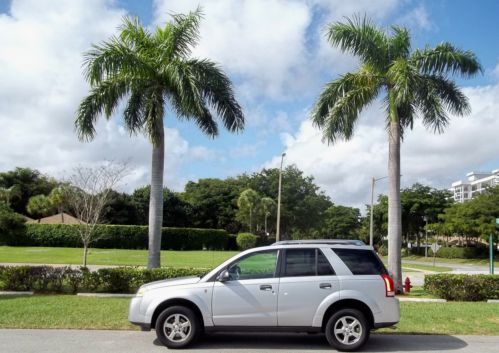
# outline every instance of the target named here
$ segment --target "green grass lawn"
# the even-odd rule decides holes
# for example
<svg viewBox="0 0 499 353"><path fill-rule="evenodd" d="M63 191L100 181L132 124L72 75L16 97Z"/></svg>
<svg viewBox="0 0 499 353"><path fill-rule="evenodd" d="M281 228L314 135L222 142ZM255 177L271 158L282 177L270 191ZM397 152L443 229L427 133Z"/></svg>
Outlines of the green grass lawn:
<svg viewBox="0 0 499 353"><path fill-rule="evenodd" d="M489 265L489 259L456 259L440 258L436 258L436 262L462 264L485 266ZM406 260L410 260L426 262L431 263L433 262L433 257L429 257L425 258L424 256L407 256L402 258L402 261ZM497 268L499 265L499 261L494 261L494 266ZM407 264L408 267L416 266L411 264ZM497 260L497 257L494 259Z"/></svg>
<svg viewBox="0 0 499 353"><path fill-rule="evenodd" d="M52 264L81 264L83 251L78 248L29 247L18 247L0 246L0 263L29 263ZM161 251L161 261L163 266L180 267L192 267L211 268L218 265L227 259L238 253L237 251ZM132 265L145 266L147 263L147 250L100 249L90 249L88 257L88 265Z"/></svg>
<svg viewBox="0 0 499 353"><path fill-rule="evenodd" d="M402 270L406 272L415 272L419 271L424 272L447 272L452 271L452 268L443 266L424 265L418 264L403 264L402 266Z"/></svg>
<svg viewBox="0 0 499 353"><path fill-rule="evenodd" d="M38 295L30 297L0 297L0 328L59 328L82 329L138 329L128 323L127 319L129 299L123 298L98 298L80 297L69 295ZM462 302L438 303L406 303L401 303L401 312L402 318L396 329L384 329L380 332L389 333L456 334L499 335L499 305L483 303Z"/></svg>

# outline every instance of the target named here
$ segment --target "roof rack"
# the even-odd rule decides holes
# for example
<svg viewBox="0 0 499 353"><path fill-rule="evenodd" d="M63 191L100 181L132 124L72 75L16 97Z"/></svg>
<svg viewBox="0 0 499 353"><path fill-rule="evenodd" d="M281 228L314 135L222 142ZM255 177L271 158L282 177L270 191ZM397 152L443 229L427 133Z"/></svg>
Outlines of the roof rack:
<svg viewBox="0 0 499 353"><path fill-rule="evenodd" d="M365 246L364 242L360 240L356 240L334 239L314 239L312 240L288 240L275 242L275 243L271 245L294 245L303 244L308 245L313 244L317 244L340 245L346 245Z"/></svg>

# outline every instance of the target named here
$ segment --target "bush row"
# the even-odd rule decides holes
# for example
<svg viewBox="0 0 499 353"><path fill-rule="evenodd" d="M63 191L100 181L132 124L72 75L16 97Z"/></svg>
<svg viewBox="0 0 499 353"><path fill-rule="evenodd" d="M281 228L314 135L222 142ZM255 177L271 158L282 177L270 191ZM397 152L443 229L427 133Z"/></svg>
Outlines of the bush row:
<svg viewBox="0 0 499 353"><path fill-rule="evenodd" d="M56 267L46 266L0 266L0 290L27 291L61 293L92 292L127 293L134 293L142 284L158 280L189 276L197 276L209 271L208 269L196 268L175 268L145 269L134 267L124 267L100 269L92 273L87 268Z"/></svg>
<svg viewBox="0 0 499 353"><path fill-rule="evenodd" d="M489 299L499 299L499 276L495 275L477 275L455 274L438 274L434 275L425 275L424 289L428 292L436 296L452 301L483 301Z"/></svg>
<svg viewBox="0 0 499 353"><path fill-rule="evenodd" d="M0 234L0 242L13 246L37 246L60 247L81 247L81 240L78 233L78 228L82 225L53 224L26 224L25 232L11 236ZM218 250L229 249L229 236L225 230L215 229L180 228L162 228L162 236L161 249L166 250L199 250L203 249ZM97 225L95 229L94 241L91 246L97 248L138 249L147 249L148 243L148 226L114 225Z"/></svg>

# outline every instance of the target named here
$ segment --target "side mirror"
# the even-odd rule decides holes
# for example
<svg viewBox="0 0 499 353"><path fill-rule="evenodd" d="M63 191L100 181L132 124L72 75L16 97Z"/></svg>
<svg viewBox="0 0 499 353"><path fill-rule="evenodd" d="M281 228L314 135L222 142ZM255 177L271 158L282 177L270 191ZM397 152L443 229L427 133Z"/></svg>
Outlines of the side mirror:
<svg viewBox="0 0 499 353"><path fill-rule="evenodd" d="M217 280L221 282L225 282L230 280L230 275L228 271L229 270L224 270L218 275Z"/></svg>

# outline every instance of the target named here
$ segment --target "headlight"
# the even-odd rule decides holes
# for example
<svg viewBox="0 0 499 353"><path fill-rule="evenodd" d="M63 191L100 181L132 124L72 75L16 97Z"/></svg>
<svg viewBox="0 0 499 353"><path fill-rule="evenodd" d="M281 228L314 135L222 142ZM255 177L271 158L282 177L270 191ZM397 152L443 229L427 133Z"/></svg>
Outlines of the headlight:
<svg viewBox="0 0 499 353"><path fill-rule="evenodd" d="M137 297L142 297L145 293L148 290L144 287L140 287L136 294Z"/></svg>

